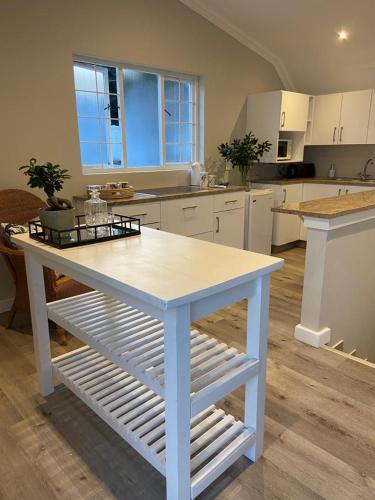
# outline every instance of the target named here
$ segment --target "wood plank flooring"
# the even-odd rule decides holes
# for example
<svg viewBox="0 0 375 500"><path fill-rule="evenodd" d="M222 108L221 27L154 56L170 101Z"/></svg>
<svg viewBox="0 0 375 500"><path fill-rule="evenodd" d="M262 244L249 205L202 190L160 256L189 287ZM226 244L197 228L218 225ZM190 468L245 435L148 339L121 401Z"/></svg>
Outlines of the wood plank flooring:
<svg viewBox="0 0 375 500"><path fill-rule="evenodd" d="M304 249L293 249L279 255L287 260L285 267L272 276L271 292L265 447L264 455L255 465L243 457L201 495L199 499L242 500L274 499L297 500L311 499L352 500L375 499L375 370L327 351L306 346L293 339L293 329L299 318L303 279ZM12 500L95 499L156 500L164 498L165 480L67 389L61 386L47 400L39 396L36 387L31 336L0 327L0 499ZM244 346L246 303L238 303L197 323L199 329L242 350ZM220 402L220 406L240 418L243 412L243 389ZM52 341L54 356L75 348L80 344L71 337L67 349ZM19 322L17 329L28 329Z"/></svg>

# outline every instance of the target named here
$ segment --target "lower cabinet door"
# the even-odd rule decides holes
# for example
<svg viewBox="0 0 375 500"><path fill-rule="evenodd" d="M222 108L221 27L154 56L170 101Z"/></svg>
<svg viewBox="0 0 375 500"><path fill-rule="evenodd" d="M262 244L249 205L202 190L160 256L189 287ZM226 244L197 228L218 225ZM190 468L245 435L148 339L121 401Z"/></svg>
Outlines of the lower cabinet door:
<svg viewBox="0 0 375 500"><path fill-rule="evenodd" d="M148 228L160 230L161 227L160 222L155 222L157 223L153 223L144 225L144 227L147 227Z"/></svg>
<svg viewBox="0 0 375 500"><path fill-rule="evenodd" d="M204 241L206 241L213 242L214 240L213 236L213 232L211 231L209 232L208 232L191 236L192 238L197 239Z"/></svg>
<svg viewBox="0 0 375 500"><path fill-rule="evenodd" d="M244 208L214 213L214 242L236 248L243 248L244 240Z"/></svg>

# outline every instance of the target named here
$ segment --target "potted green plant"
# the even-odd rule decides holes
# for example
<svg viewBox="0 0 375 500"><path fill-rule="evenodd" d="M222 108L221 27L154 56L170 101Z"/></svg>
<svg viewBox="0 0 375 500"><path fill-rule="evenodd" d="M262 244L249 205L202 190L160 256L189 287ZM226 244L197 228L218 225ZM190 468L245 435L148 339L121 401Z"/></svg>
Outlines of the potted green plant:
<svg viewBox="0 0 375 500"><path fill-rule="evenodd" d="M31 158L28 165L23 166L19 168L29 178L27 184L32 188L39 188L43 189L47 196L47 207L40 209L39 215L42 225L49 228L57 230L68 230L75 227L75 211L70 201L56 196L55 193L61 191L65 180L71 178L66 169L60 168L60 165L55 165L48 161L43 165L38 165L36 158ZM65 237L69 237L69 233L65 233Z"/></svg>
<svg viewBox="0 0 375 500"><path fill-rule="evenodd" d="M221 156L226 160L231 162L233 168L238 167L241 175L242 185L247 186L249 181L248 176L252 166L255 162L259 162L264 153L269 151L272 145L268 140L260 143L253 133L251 132L245 135L243 139L234 139L229 143L224 143L217 147Z"/></svg>

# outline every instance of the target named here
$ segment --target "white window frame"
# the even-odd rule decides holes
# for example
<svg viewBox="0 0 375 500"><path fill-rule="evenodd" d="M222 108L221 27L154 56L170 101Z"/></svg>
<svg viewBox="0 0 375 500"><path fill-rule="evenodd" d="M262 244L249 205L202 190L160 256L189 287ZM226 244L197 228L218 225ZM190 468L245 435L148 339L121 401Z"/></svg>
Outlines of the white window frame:
<svg viewBox="0 0 375 500"><path fill-rule="evenodd" d="M118 82L118 92L120 101L119 106L119 115L122 138L123 160L123 168L109 167L98 168L81 165L83 175L124 173L172 171L189 170L193 162L202 161L203 155L202 151L203 147L203 132L200 128L203 126L202 111L202 101L201 96L202 88L200 76L141 66L94 58L78 56L74 56L72 65L82 63L111 66L117 68ZM159 116L160 124L160 165L131 167L127 167L126 142L126 130L124 102L124 78L123 69L132 69L149 73L153 73L159 75L159 95L161 112ZM164 110L165 106L164 85L165 79L173 79L189 81L193 84L193 101L194 123L192 161L184 163L166 163L165 127L166 122Z"/></svg>

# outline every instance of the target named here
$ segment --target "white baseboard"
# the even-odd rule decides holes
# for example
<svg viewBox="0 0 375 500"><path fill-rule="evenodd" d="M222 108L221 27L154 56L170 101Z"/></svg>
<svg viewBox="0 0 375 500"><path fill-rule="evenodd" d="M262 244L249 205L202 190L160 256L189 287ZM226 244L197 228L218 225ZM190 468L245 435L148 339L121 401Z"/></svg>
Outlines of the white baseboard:
<svg viewBox="0 0 375 500"><path fill-rule="evenodd" d="M9 299L4 299L0 300L0 313L6 312L10 310L13 303L14 298L7 298Z"/></svg>
<svg viewBox="0 0 375 500"><path fill-rule="evenodd" d="M299 324L295 328L294 337L298 340L308 344L314 347L320 347L326 344L330 341L331 329L327 327L319 331L315 331L307 328Z"/></svg>

